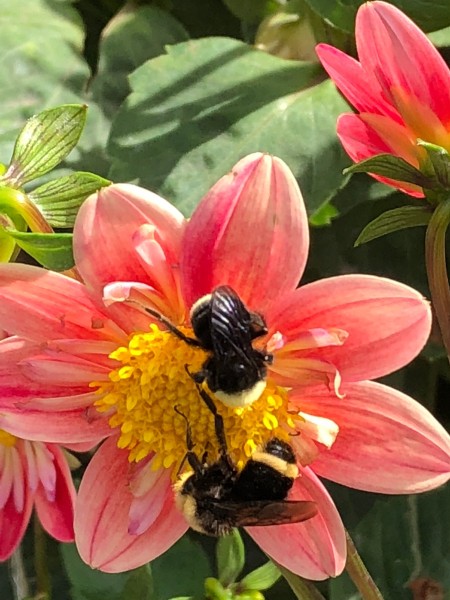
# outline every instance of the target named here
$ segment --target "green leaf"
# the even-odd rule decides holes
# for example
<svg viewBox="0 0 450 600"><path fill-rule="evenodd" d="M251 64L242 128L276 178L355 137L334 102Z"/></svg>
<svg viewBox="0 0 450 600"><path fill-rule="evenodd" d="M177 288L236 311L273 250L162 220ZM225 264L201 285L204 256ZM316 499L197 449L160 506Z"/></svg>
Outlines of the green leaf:
<svg viewBox="0 0 450 600"><path fill-rule="evenodd" d="M82 172L78 172L51 181L37 188L28 194L29 198L37 205L43 215L52 227L63 228L73 227L75 219L79 208L83 202L89 195L110 184L110 181L91 173Z"/></svg>
<svg viewBox="0 0 450 600"><path fill-rule="evenodd" d="M408 228L427 225L430 219L432 214L427 206L420 207L414 206L406 206L394 209L385 212L371 222L362 230L354 244L355 247L393 232Z"/></svg>
<svg viewBox="0 0 450 600"><path fill-rule="evenodd" d="M98 72L95 78L92 88L94 97L110 115L114 113L129 93L128 75L135 69L149 59L164 53L165 47L188 39L188 34L182 25L171 15L167 12L152 6L135 7L130 5L128 11L120 11L108 24L102 34L100 45Z"/></svg>
<svg viewBox="0 0 450 600"><path fill-rule="evenodd" d="M272 562L270 561L256 569L247 575L241 580L240 585L244 589L262 591L271 588L281 576L281 574L277 566Z"/></svg>
<svg viewBox="0 0 450 600"><path fill-rule="evenodd" d="M345 173L369 173L378 175L402 182L406 182L414 184L420 187L433 188L437 187L437 182L433 179L427 177L420 171L411 165L405 160L399 157L394 156L390 154L380 154L357 163L345 169Z"/></svg>
<svg viewBox="0 0 450 600"><path fill-rule="evenodd" d="M74 263L72 248L72 234L66 233L47 234L28 232L24 232L8 229L3 229L3 232L12 238L16 244L31 256L44 267L56 271L63 271L72 267Z"/></svg>
<svg viewBox="0 0 450 600"><path fill-rule="evenodd" d="M319 208L309 219L310 224L314 226L321 226L330 225L333 219L337 218L339 212L333 204L329 203Z"/></svg>
<svg viewBox="0 0 450 600"><path fill-rule="evenodd" d="M450 46L450 26L433 32L428 35L430 40L435 46L440 47L445 47Z"/></svg>
<svg viewBox="0 0 450 600"><path fill-rule="evenodd" d="M210 38L179 44L168 49L168 54L147 62L130 76L130 82L133 90L114 121L108 147L114 163L110 174L112 180L133 180L167 198L188 215L211 186L224 175L245 155L259 151L271 153L285 160L300 183L309 212L313 213L332 197L345 179L341 171L349 162L335 134L336 118L348 107L329 80L313 87L319 76L319 66L276 58L234 40L223 38Z"/></svg>
<svg viewBox="0 0 450 600"><path fill-rule="evenodd" d="M131 572L120 595L120 600L154 600L155 598L153 587L153 580L150 565L147 564Z"/></svg>
<svg viewBox="0 0 450 600"><path fill-rule="evenodd" d="M234 15L242 21L245 21L251 23L258 23L267 16L275 12L280 9L281 2L274 0L224 0L225 4Z"/></svg>
<svg viewBox="0 0 450 600"><path fill-rule="evenodd" d="M434 0L391 0L390 3L395 5L404 12L425 31L432 31L444 28L450 25L450 12L446 2L437 2ZM327 20L335 26L349 32L353 33L356 13L359 7L364 4L365 0L345 0L345 2L336 2L336 0L306 0L312 9L323 18Z"/></svg>
<svg viewBox="0 0 450 600"><path fill-rule="evenodd" d="M64 105L41 112L28 120L18 137L15 145L10 166L3 177L5 183L18 187L49 172L63 160L77 144L83 129L86 118L86 105Z"/></svg>
<svg viewBox="0 0 450 600"><path fill-rule="evenodd" d="M75 600L98 600L103 598L106 600L121 600L121 594L127 580L130 576L130 573L108 574L92 569L81 560L74 544L62 544L60 547L66 571L71 584L71 597Z"/></svg>
<svg viewBox="0 0 450 600"><path fill-rule="evenodd" d="M0 161L5 162L9 160L18 134L27 119L40 111L62 104L89 104L86 126L78 145L66 161L76 170L92 171L102 174L106 173L104 148L109 129L109 123L87 92L87 84L92 74L83 56L84 41L86 34L78 12L69 2L58 2L54 0L20 0L20 11L17 3L6 0L0 0L1 27L0 52L3 59L0 63L0 103L3 109L0 113Z"/></svg>
<svg viewBox="0 0 450 600"><path fill-rule="evenodd" d="M218 578L222 585L225 587L236 581L244 566L245 562L245 549L243 541L238 529L233 529L231 533L225 536L220 537L217 542L216 551Z"/></svg>
<svg viewBox="0 0 450 600"><path fill-rule="evenodd" d="M365 564L386 600L411 600L412 594L410 587L411 583L423 577L435 582L445 590L450 588L450 548L448 542L450 535L450 485L434 491L413 496L388 497L381 500L377 499L374 506L369 512L351 531L352 538L356 541L357 548ZM338 578L330 580L330 600L346 600L357 597L349 577L345 574ZM340 507L344 514L347 507Z"/></svg>
<svg viewBox="0 0 450 600"><path fill-rule="evenodd" d="M212 566L206 553L199 542L195 540L195 536L188 534L183 537L166 552L151 563L155 593L155 597L159 600L167 600L173 597L182 596L192 596L203 599L204 581L212 573Z"/></svg>

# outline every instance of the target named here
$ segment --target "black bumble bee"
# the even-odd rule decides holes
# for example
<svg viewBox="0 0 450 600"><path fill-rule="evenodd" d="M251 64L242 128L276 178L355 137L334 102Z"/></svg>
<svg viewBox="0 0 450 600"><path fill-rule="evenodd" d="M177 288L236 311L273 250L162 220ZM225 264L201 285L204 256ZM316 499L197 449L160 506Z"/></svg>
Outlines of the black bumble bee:
<svg viewBox="0 0 450 600"><path fill-rule="evenodd" d="M298 469L293 451L289 444L277 438L270 439L261 449L254 452L242 470L238 471L227 451L223 422L212 400L203 389L199 389L200 394L215 416L215 428L221 456L215 463L208 464L205 456L200 460L193 450L193 444L189 422L185 416L176 408L175 409L187 422L187 453L186 458L192 470L183 474L174 486L177 504L192 529L211 536L227 535L234 527L253 526L264 526L297 523L311 518L317 514L316 503L307 501L293 501L285 500L298 474Z"/></svg>
<svg viewBox="0 0 450 600"><path fill-rule="evenodd" d="M189 344L203 348L210 354L199 371L192 375L197 383L205 382L218 399L228 406L248 406L260 397L266 386L267 365L273 361L272 354L253 348L253 341L268 332L263 316L248 310L236 292L230 286L219 286L211 293L201 298L191 307L190 318L195 338L186 336L160 314L147 308L147 312L158 319L167 326L170 331Z"/></svg>

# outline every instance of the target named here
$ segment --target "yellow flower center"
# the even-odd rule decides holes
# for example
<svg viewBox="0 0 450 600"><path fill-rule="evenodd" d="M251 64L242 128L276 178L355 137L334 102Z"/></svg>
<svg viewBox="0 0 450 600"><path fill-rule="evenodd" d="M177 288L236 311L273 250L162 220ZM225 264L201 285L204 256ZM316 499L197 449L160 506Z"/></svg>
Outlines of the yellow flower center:
<svg viewBox="0 0 450 600"><path fill-rule="evenodd" d="M17 440L17 438L13 435L5 431L0 429L0 445L2 445L8 447L12 447L16 444Z"/></svg>
<svg viewBox="0 0 450 600"><path fill-rule="evenodd" d="M137 462L154 452L153 468L172 468L177 472L186 454L186 421L179 413L184 414L191 428L195 454L201 458L206 451L209 463L219 457L219 449L214 428L214 418L199 394L195 384L186 370L186 364L192 374L199 370L208 355L202 350L188 344L169 332L160 330L154 323L149 332L131 335L127 347L120 347L109 356L121 364L109 373L109 382L92 382L100 397L95 403L97 410L108 415L110 427L121 429L117 447L129 450L129 462ZM295 428L295 421L303 420L299 415L288 412L288 398L286 389L274 385L269 381L261 397L247 408L234 408L225 406L210 393L223 419L229 453L239 468L245 463L257 447L273 437L278 437L288 441L290 431ZM192 337L192 330L180 328L187 335Z"/></svg>

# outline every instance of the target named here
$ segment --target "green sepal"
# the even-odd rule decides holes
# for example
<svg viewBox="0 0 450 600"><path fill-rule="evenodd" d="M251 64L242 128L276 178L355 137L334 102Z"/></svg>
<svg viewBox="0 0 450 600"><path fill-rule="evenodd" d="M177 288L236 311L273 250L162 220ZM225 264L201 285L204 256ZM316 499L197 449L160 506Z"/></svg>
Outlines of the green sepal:
<svg viewBox="0 0 450 600"><path fill-rule="evenodd" d="M237 529L233 529L231 533L225 536L220 537L217 543L216 549L216 553L218 574L218 578L222 585L226 587L236 581L244 566L245 562L245 549L243 541L239 532Z"/></svg>
<svg viewBox="0 0 450 600"><path fill-rule="evenodd" d="M41 112L29 119L20 133L16 141L10 165L2 180L14 187L18 187L47 173L59 164L70 152L78 142L85 123L87 106L79 104L67 104Z"/></svg>
<svg viewBox="0 0 450 600"><path fill-rule="evenodd" d="M354 244L355 247L393 232L413 227L427 225L431 217L432 213L427 206L420 207L414 206L405 206L390 210L385 212L371 222L362 230Z"/></svg>
<svg viewBox="0 0 450 600"><path fill-rule="evenodd" d="M423 147L427 153L428 158L432 164L436 178L442 188L446 190L450 189L450 156L447 150L443 147L417 139L417 145Z"/></svg>
<svg viewBox="0 0 450 600"><path fill-rule="evenodd" d="M72 228L79 208L85 199L91 194L106 186L111 185L110 181L94 174L86 172L77 172L70 175L58 178L40 186L28 194L29 198L36 204L47 221L52 227L65 228Z"/></svg>
<svg viewBox="0 0 450 600"><path fill-rule="evenodd" d="M73 267L74 263L72 247L72 234L66 233L54 233L56 234L45 233L21 232L16 230L3 228L1 233L4 233L14 240L16 244L31 256L45 268L56 271L63 271Z"/></svg>
<svg viewBox="0 0 450 600"><path fill-rule="evenodd" d="M429 188L434 189L439 188L438 182L433 178L428 177L405 160L390 154L380 154L357 163L343 170L344 174L361 172L373 174L388 178L397 181L410 183L418 186L422 188Z"/></svg>
<svg viewBox="0 0 450 600"><path fill-rule="evenodd" d="M239 586L244 590L256 590L260 591L268 589L274 585L281 576L281 574L278 568L273 562L269 561L260 567L251 572L242 579Z"/></svg>

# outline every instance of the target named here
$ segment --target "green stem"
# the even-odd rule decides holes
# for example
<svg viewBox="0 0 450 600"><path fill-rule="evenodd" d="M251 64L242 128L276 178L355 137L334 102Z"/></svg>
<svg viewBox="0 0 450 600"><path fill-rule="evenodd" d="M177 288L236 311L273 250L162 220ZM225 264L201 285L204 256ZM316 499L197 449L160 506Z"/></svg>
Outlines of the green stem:
<svg viewBox="0 0 450 600"><path fill-rule="evenodd" d="M36 514L34 517L34 565L36 577L36 586L37 596L46 600L51 600L51 580L48 567L47 544L47 540L46 535Z"/></svg>
<svg viewBox="0 0 450 600"><path fill-rule="evenodd" d="M348 532L346 530L347 550L347 554L346 571L359 591L364 600L383 600L383 597L381 593L367 570Z"/></svg>
<svg viewBox="0 0 450 600"><path fill-rule="evenodd" d="M447 229L450 222L450 200L441 201L434 211L427 228L425 246L426 266L432 302L441 333L444 345L450 362L450 293L447 270L446 259L446 251L445 246Z"/></svg>
<svg viewBox="0 0 450 600"><path fill-rule="evenodd" d="M20 545L10 558L9 564L11 581L15 600L22 600L30 595L28 583L24 564L21 546Z"/></svg>
<svg viewBox="0 0 450 600"><path fill-rule="evenodd" d="M7 187L0 187L0 206L8 215L11 211L21 216L29 227L31 231L43 233L53 233L53 229L44 217L35 204L31 201L27 195L19 190Z"/></svg>
<svg viewBox="0 0 450 600"><path fill-rule="evenodd" d="M296 597L300 600L326 600L323 596L312 583L303 579L277 563L272 559L293 591Z"/></svg>

